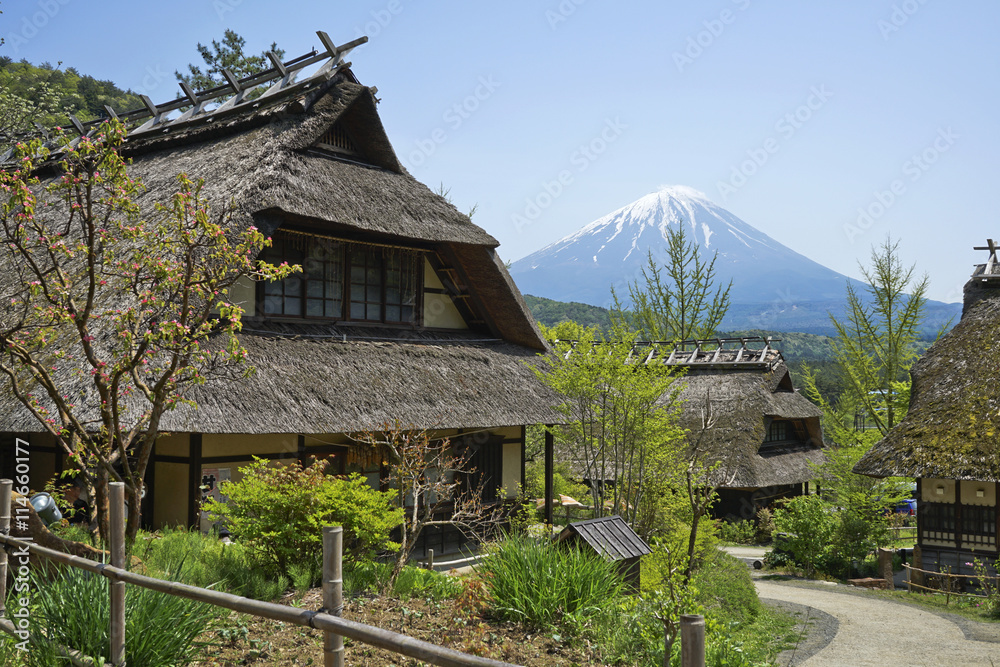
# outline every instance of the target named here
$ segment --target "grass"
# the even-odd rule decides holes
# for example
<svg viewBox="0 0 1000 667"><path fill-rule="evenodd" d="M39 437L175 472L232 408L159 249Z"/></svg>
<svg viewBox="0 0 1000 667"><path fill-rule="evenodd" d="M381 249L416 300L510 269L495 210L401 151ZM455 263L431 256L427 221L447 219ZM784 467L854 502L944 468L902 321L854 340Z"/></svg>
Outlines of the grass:
<svg viewBox="0 0 1000 667"><path fill-rule="evenodd" d="M54 667L68 664L58 656L57 646L70 647L96 659L107 658L110 652L108 579L75 569L66 569L44 577L34 574L30 597L30 642L28 652L18 651L10 640L4 641L0 653L4 665L25 665L29 667ZM195 639L213 625L220 611L208 605L136 587L126 587L125 605L126 625L126 653L130 667L165 667L188 664L199 657L204 646Z"/></svg>
<svg viewBox="0 0 1000 667"><path fill-rule="evenodd" d="M613 565L591 552L575 548L561 548L548 541L538 541L526 536L509 535L489 548L490 556L476 569L490 593L490 612L497 618L524 623L532 627L542 629L565 623L569 618L587 614L620 597L623 585Z"/></svg>
<svg viewBox="0 0 1000 667"><path fill-rule="evenodd" d="M1000 623L1000 618L993 617L986 610L982 598L974 598L952 595L950 601L946 601L946 596L942 594L915 592L909 592L904 589L892 591L880 590L873 591L876 595L900 602L916 605L938 612L956 614L974 621L989 623Z"/></svg>

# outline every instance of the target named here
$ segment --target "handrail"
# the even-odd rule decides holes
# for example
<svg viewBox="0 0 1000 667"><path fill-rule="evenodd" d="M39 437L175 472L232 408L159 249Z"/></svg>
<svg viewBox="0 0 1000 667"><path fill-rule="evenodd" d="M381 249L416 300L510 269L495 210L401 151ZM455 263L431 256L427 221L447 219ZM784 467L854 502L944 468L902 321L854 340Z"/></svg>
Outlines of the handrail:
<svg viewBox="0 0 1000 667"><path fill-rule="evenodd" d="M517 667L508 663L463 653L398 633L342 618L322 611L311 611L201 588L177 582L158 579L130 572L123 568L64 553L9 536L12 480L0 480L0 544L15 547L59 563L104 576L113 582L120 582L256 616L321 630L436 665L448 667ZM7 556L6 550L0 548L0 573L5 575ZM0 578L0 601L6 600L6 576ZM116 534L124 531L113 531L112 542L117 541ZM123 494L111 494L116 495L123 504ZM1 622L0 630L10 631ZM328 578L324 576L324 588ZM112 654L117 650L112 645Z"/></svg>

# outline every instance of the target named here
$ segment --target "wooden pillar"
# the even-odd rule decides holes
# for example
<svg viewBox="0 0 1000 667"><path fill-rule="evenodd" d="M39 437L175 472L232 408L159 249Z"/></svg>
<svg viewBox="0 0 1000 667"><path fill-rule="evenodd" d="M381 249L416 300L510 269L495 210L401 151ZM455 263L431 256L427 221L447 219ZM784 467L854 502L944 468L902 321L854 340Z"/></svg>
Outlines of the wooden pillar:
<svg viewBox="0 0 1000 667"><path fill-rule="evenodd" d="M3 478L0 482L0 534L10 535L12 490L13 483L11 479ZM0 617L4 616L6 612L5 605L7 594L6 583L7 585L8 559L6 544L0 550Z"/></svg>
<svg viewBox="0 0 1000 667"><path fill-rule="evenodd" d="M955 545L956 549L961 549L963 540L962 529L962 521L961 490L961 481L956 479L954 488L955 528Z"/></svg>
<svg viewBox="0 0 1000 667"><path fill-rule="evenodd" d="M188 508L187 525L200 531L199 508L201 496L202 458L202 433L190 433L189 458Z"/></svg>
<svg viewBox="0 0 1000 667"><path fill-rule="evenodd" d="M520 477L520 485L522 494L525 494L526 482L526 426L522 425L521 428L521 454Z"/></svg>
<svg viewBox="0 0 1000 667"><path fill-rule="evenodd" d="M125 583L121 581L109 581L110 609L110 663L115 667L123 667L125 662ZM110 538L110 560L112 567L125 568L125 527L124 484L120 482L111 482L109 486L110 503L109 520L111 533Z"/></svg>
<svg viewBox="0 0 1000 667"><path fill-rule="evenodd" d="M297 457L299 465L304 467L305 465L306 454L305 435L300 433L297 438Z"/></svg>
<svg viewBox="0 0 1000 667"><path fill-rule="evenodd" d="M323 605L327 613L336 616L341 616L343 607L342 549L343 541L343 526L328 526L323 528ZM330 631L324 631L324 667L344 667L344 648L343 637Z"/></svg>
<svg viewBox="0 0 1000 667"><path fill-rule="evenodd" d="M154 528L154 512L156 455L156 443L154 442L151 450L145 478L143 485L143 489L146 495L144 499L140 500L141 516L141 526L146 530L152 531Z"/></svg>
<svg viewBox="0 0 1000 667"><path fill-rule="evenodd" d="M545 452L544 473L545 499L544 522L548 525L553 525L553 503L554 483L553 479L554 457L554 437L550 429L552 425L547 425L545 433Z"/></svg>
<svg viewBox="0 0 1000 667"><path fill-rule="evenodd" d="M705 667L705 620L703 615L681 615L681 667Z"/></svg>

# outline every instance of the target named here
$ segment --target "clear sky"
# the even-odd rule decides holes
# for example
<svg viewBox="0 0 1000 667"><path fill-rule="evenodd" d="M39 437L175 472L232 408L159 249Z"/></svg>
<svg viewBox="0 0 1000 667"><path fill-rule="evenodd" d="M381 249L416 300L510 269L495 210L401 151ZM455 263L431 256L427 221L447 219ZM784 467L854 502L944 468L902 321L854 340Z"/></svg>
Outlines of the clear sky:
<svg viewBox="0 0 1000 667"><path fill-rule="evenodd" d="M462 211L478 205L474 220L499 240L503 259L517 259L666 184L690 185L780 242L833 269L859 278L857 266L888 233L901 240L903 260L931 276L931 298L957 302L973 264L987 255L971 249L1000 234L994 210L1000 151L1000 38L1000 3L981 0L847 0L824 2L738 0L675 2L588 0L423 1L181 0L162 2L59 0L0 0L0 54L66 66L150 95L156 103L173 99L179 90L172 72L198 60L196 44L218 39L228 27L246 37L248 50L258 53L275 40L291 58L320 45L314 31L325 30L338 45L364 34L371 41L352 52L353 70L363 83L379 87L381 117L402 161L418 179L434 187L443 182Z"/></svg>

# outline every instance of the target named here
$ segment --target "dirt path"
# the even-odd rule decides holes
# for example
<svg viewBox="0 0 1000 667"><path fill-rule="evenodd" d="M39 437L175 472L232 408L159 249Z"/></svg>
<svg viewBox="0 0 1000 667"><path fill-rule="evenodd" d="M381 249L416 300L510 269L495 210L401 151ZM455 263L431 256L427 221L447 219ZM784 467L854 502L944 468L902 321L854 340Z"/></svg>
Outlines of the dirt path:
<svg viewBox="0 0 1000 667"><path fill-rule="evenodd" d="M806 650L807 655L788 653L783 654L779 664L808 667L841 666L925 665L932 666L1000 665L1000 626L963 621L966 631L956 622L926 610L869 596L818 584L795 584L757 579L755 583L762 601L774 600L824 612L808 619L815 632L833 637L826 646Z"/></svg>

